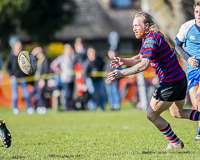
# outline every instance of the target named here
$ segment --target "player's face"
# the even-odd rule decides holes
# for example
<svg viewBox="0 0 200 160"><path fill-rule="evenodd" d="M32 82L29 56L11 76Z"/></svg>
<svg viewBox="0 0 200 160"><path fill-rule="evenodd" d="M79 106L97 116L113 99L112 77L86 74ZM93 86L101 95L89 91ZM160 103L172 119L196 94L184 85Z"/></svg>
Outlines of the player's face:
<svg viewBox="0 0 200 160"><path fill-rule="evenodd" d="M199 26L200 28L200 6L196 6L196 8L194 10L194 14L197 26Z"/></svg>
<svg viewBox="0 0 200 160"><path fill-rule="evenodd" d="M135 33L135 37L138 39L141 38L145 38L145 25L144 25L142 17L135 17L133 21L133 32Z"/></svg>

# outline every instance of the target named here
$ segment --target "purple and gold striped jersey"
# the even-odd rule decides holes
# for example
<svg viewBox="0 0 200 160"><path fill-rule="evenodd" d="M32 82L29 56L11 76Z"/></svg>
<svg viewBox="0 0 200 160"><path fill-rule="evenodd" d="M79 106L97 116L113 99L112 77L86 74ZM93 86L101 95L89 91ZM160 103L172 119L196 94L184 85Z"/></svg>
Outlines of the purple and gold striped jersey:
<svg viewBox="0 0 200 160"><path fill-rule="evenodd" d="M168 41L161 32L157 31L159 32L151 32L142 40L142 44L140 52L141 55L143 55L143 58L147 58L147 59L151 60L152 63L151 64L154 69L160 80L160 84L171 84L180 80L184 77L186 76L186 75L179 63L176 55L173 48L170 45Z"/></svg>

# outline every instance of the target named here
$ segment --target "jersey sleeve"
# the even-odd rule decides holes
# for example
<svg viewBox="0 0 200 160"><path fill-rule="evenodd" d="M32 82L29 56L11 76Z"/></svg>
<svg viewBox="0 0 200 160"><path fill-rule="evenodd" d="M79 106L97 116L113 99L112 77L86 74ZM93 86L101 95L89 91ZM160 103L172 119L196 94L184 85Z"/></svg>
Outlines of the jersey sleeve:
<svg viewBox="0 0 200 160"><path fill-rule="evenodd" d="M178 44L180 45L180 44L185 42L186 38L186 29L184 25L183 24L180 28L178 33L175 39Z"/></svg>
<svg viewBox="0 0 200 160"><path fill-rule="evenodd" d="M147 38L146 38L141 48L140 52L144 53L143 54L143 58L146 58L151 60L154 59L156 51L157 51L157 42L155 38L156 37L149 37Z"/></svg>
<svg viewBox="0 0 200 160"><path fill-rule="evenodd" d="M183 42L184 44L186 40L186 38L188 31L193 24L195 24L195 20L193 20L195 19L191 20L181 25L181 26L177 35L176 36L175 40L180 46Z"/></svg>
<svg viewBox="0 0 200 160"><path fill-rule="evenodd" d="M144 41L142 41L142 45L140 51L139 55L140 54L143 55L144 49L143 45Z"/></svg>

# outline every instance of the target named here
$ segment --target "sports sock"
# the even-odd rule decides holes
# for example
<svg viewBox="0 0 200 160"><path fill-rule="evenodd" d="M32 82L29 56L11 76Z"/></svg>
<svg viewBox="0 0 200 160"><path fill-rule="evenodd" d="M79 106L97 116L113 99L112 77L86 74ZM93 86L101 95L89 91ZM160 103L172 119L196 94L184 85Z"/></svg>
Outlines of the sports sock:
<svg viewBox="0 0 200 160"><path fill-rule="evenodd" d="M176 134L172 131L170 124L168 124L167 128L166 128L162 130L159 131L166 136L169 140L171 143L175 143L179 141L179 139Z"/></svg>
<svg viewBox="0 0 200 160"><path fill-rule="evenodd" d="M200 120L200 112L196 110L193 110L191 113L190 118L192 121L196 121Z"/></svg>

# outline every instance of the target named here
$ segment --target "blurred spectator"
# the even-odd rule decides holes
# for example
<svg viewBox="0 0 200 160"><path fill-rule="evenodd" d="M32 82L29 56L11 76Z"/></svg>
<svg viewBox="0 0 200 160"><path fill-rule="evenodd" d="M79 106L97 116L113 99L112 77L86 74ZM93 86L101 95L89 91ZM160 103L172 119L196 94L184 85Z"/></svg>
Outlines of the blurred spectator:
<svg viewBox="0 0 200 160"><path fill-rule="evenodd" d="M50 62L44 51L41 47L35 47L32 51L32 53L35 57L37 60L37 69L35 73L35 77L34 90L32 93L33 97L33 101L35 102L35 109L37 110L38 114L45 114L47 110L47 108L51 108L50 100L51 94L52 89L54 89L55 84L53 80L51 79L46 79L46 74L50 73Z"/></svg>
<svg viewBox="0 0 200 160"><path fill-rule="evenodd" d="M18 85L19 83L22 87L24 96L26 102L27 112L28 114L32 114L34 110L33 109L30 104L29 97L29 93L27 87L27 82L24 80L18 83L17 80L17 78L26 77L27 75L23 73L19 67L18 62L18 56L19 54L22 50L22 43L19 41L16 41L12 47L11 53L8 57L6 61L6 69L8 73L10 76L12 91L12 104L13 112L14 114L18 114L19 112L17 101L18 99Z"/></svg>
<svg viewBox="0 0 200 160"><path fill-rule="evenodd" d="M111 107L111 110L119 110L120 108L120 98L121 100L118 88L119 83L119 79L116 79L112 81L107 79L108 78L104 78L105 87L107 95L108 101ZM110 63L113 59L113 57L116 57L116 53L115 49L111 48L108 51L108 55L109 59L107 63L106 63L104 67L104 71L109 73L110 72L114 71L114 67L113 69L110 65Z"/></svg>
<svg viewBox="0 0 200 160"><path fill-rule="evenodd" d="M147 85L147 95L148 101L150 104L151 97L156 89L159 87L159 80L158 76L155 75L154 77L150 78L150 77L146 79Z"/></svg>
<svg viewBox="0 0 200 160"><path fill-rule="evenodd" d="M103 70L104 62L103 58L99 55L98 55L96 51L93 47L89 47L87 51L87 55L88 59L86 59L83 66L85 68L83 68L85 72L85 81L87 85L88 89L88 91L90 94L91 98L88 102L88 108L91 110L97 109L96 108L99 104L102 110L105 110L105 94L104 90L103 79L101 73ZM92 75L91 77L91 73L93 73L96 75Z"/></svg>
<svg viewBox="0 0 200 160"><path fill-rule="evenodd" d="M86 84L83 84L82 87L82 91L83 91L82 95L77 97L74 103L74 109L77 110L87 110L88 108L87 103L88 105L88 102L90 99L91 98L89 92L88 93L88 88Z"/></svg>
<svg viewBox="0 0 200 160"><path fill-rule="evenodd" d="M52 109L56 110L60 110L61 109L60 106L65 103L62 101L64 101L62 95L61 97L62 84L60 76L60 74L54 74L53 79L54 80L56 84L55 88L52 92Z"/></svg>
<svg viewBox="0 0 200 160"><path fill-rule="evenodd" d="M75 78L76 86L75 86L77 91L77 95L80 100L80 96L82 96L83 92L86 92L84 91L83 90L84 87L83 83L84 85L83 69L83 64L84 62L87 58L86 52L87 52L86 48L84 46L82 39L79 37L75 39L74 45L75 53L74 64Z"/></svg>
<svg viewBox="0 0 200 160"><path fill-rule="evenodd" d="M0 81L3 80L4 77L3 76L2 68L3 64L2 56L2 52L0 50ZM1 38L0 40L0 47L1 45Z"/></svg>
<svg viewBox="0 0 200 160"><path fill-rule="evenodd" d="M74 68L74 50L70 44L65 44L64 47L62 55L58 56L51 64L51 68L54 72L59 73L61 74L62 90L64 91L65 97L65 110L68 111L72 110L73 105L73 101L74 83L74 79L75 77L73 73L72 72Z"/></svg>
<svg viewBox="0 0 200 160"><path fill-rule="evenodd" d="M77 63L78 62L82 64L83 62L87 57L86 53L87 51L85 47L84 46L82 39L78 37L78 38L75 39L74 47L75 49L75 58L74 63Z"/></svg>

